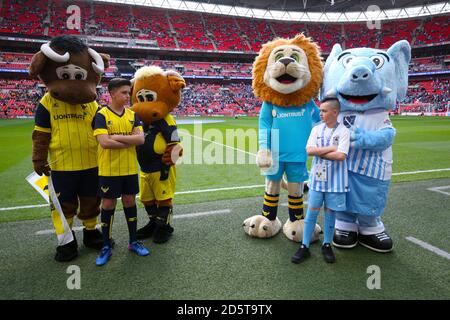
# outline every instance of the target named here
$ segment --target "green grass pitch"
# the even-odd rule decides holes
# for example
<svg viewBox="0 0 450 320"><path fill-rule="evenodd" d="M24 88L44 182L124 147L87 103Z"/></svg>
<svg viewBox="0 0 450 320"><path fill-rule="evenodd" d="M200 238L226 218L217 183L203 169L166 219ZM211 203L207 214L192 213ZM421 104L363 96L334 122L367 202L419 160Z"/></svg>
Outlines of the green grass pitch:
<svg viewBox="0 0 450 320"><path fill-rule="evenodd" d="M336 299L450 299L450 277L449 260L422 248L406 239L412 237L422 240L446 252L450 252L449 216L450 208L449 195L428 189L449 186L444 192L450 192L450 120L445 117L391 117L397 132L393 148L394 157L393 182L385 216L383 220L395 242L395 250L389 254L377 254L360 246L350 251L336 250L337 264L327 265L321 260L319 243L312 246L313 259L300 266L290 263L290 257L298 246L280 234L272 239L253 239L246 236L241 227L243 219L260 212L264 180L254 162L255 145L237 145L228 140L228 148L221 146L221 141L215 141L214 133L226 136L226 129L257 130L257 118L218 118L225 122L202 125L202 130L215 129L210 136L193 137L183 136L186 156L192 159L177 166L178 181L174 212L175 236L166 245L157 245L146 241L152 252L149 257L141 258L126 252L127 232L123 215L119 210L116 216L113 233L117 243L112 259L103 269L95 266L96 253L81 246L81 233L77 233L80 246L80 257L73 262L81 268L81 290L68 290L66 286L68 264L57 264L53 259L55 236L51 234L36 235L36 231L52 229L48 207L38 207L15 209L16 207L40 205L45 201L25 182L25 177L32 172L31 155L31 134L34 123L30 120L0 120L0 189L2 193L0 200L1 281L0 299L110 299ZM226 156L245 156L246 164L196 164L194 160L200 156L195 151L201 141L201 150L226 161ZM366 285L368 277L367 268L372 265L380 266L381 273L381 289L369 290ZM179 128L195 136L194 124L180 124ZM287 217L287 207L280 205L279 216L283 222ZM199 212L218 213L204 216L187 216ZM146 220L143 210L139 209L140 224ZM448 169L428 172L416 172L436 169ZM280 203L287 202L285 192Z"/></svg>

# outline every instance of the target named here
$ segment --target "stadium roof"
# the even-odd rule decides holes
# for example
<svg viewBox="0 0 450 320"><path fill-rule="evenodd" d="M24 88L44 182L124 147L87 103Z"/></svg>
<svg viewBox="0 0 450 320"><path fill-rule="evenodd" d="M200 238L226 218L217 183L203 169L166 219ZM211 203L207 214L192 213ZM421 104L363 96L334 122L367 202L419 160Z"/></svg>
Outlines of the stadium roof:
<svg viewBox="0 0 450 320"><path fill-rule="evenodd" d="M346 22L387 20L418 17L450 13L450 1L444 1L388 0L366 0L360 1L346 0L232 0L127 0L96 0L98 1L141 5L161 8L218 14L274 20L313 22Z"/></svg>
<svg viewBox="0 0 450 320"><path fill-rule="evenodd" d="M417 6L421 6L425 4L435 4L443 1L426 1L404 0L368 0L362 1L340 0L313 0L232 0L211 0L207 1L201 0L191 0L189 1L224 5L245 7L263 9L268 9L286 11L299 11L322 12L327 12L331 11L335 12L364 11L371 5L377 5L381 10L390 9L412 7Z"/></svg>

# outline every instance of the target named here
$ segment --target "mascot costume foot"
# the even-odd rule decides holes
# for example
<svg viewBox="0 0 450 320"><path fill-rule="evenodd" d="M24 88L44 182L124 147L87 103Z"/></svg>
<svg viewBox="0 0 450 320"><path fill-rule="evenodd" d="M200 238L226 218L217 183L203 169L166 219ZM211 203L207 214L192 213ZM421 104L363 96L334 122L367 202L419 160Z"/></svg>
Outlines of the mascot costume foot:
<svg viewBox="0 0 450 320"><path fill-rule="evenodd" d="M101 54L89 48L77 37L64 35L57 37L42 45L40 51L33 56L29 70L30 76L37 77L46 85L48 92L44 95L36 109L35 118L35 126L32 136L33 151L32 158L34 169L39 175L50 175L53 185L64 215L70 228L73 224L73 219L76 215L83 222L83 242L85 246L101 250L102 242L101 233L96 228L100 200L97 196L98 175L97 154L97 143L93 133L93 123L94 117L99 107L96 101L96 87L99 83L104 69L108 66L109 56ZM78 255L78 246L74 233L73 240L67 243L58 243L56 250L55 261L70 261ZM57 234L62 229L61 220L56 215L52 214L52 220ZM46 159L50 156L50 162Z"/></svg>
<svg viewBox="0 0 450 320"><path fill-rule="evenodd" d="M408 66L411 56L411 48L407 41L401 40L391 46L387 51L369 48L356 48L343 51L339 44L335 44L326 62L324 69L324 82L320 95L337 97L341 106L341 112L338 120L351 130L351 144L347 159L349 186L350 190L347 194L347 211L337 213L333 243L337 248L354 248L358 243L376 252L390 252L393 248L393 242L381 220L387 199L392 172L392 145L396 131L393 127L389 118L389 111L395 107L396 100L402 100L406 95L408 83Z"/></svg>
<svg viewBox="0 0 450 320"><path fill-rule="evenodd" d="M182 149L178 135L176 123L170 112L179 104L181 97L181 91L185 86L185 81L176 71L163 71L160 67L151 66L138 69L133 80L132 97L132 109L137 113L144 124L145 143L137 147L138 159L141 168L140 177L141 199L149 218L149 222L137 231L138 240L153 237L153 243L164 243L168 241L174 230L171 225L172 209L172 200L174 196L176 179L176 170L175 163L182 154Z"/></svg>
<svg viewBox="0 0 450 320"><path fill-rule="evenodd" d="M255 60L253 67L253 88L255 96L263 100L262 106L259 118L259 149L256 162L266 177L266 186L262 211L262 215L256 215L245 220L243 224L244 230L250 236L262 238L268 238L277 234L281 229L282 224L277 215L280 190L283 174L286 174L287 181L289 217L283 227L283 232L289 239L298 242L303 238L303 183L308 177L306 166L306 143L314 123L320 121L319 110L312 99L317 96L322 80L322 65L319 47L302 33L292 39L276 39L264 45ZM313 241L317 240L321 228L317 226L312 237Z"/></svg>

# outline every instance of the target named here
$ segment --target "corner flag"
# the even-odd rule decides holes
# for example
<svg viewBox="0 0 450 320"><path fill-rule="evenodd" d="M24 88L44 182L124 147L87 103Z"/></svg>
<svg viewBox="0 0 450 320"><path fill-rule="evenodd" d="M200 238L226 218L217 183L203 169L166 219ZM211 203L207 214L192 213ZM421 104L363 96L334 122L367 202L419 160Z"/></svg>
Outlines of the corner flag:
<svg viewBox="0 0 450 320"><path fill-rule="evenodd" d="M39 176L37 173L33 172L25 178L31 185L34 189L38 191L41 196L50 204L52 221L54 226L57 237L58 246L61 246L73 241L73 235L71 230L64 215L56 193L54 189L52 181L51 176Z"/></svg>

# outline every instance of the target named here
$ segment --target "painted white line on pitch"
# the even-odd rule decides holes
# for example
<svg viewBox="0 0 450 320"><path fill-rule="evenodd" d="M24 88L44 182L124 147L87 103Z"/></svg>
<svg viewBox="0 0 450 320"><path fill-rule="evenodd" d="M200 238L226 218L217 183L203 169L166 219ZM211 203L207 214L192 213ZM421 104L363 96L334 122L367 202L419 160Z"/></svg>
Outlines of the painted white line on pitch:
<svg viewBox="0 0 450 320"><path fill-rule="evenodd" d="M239 189L247 189L263 187L266 185L252 185L250 186L242 186L222 188L195 190L177 192L174 194L190 194L208 192L223 191ZM417 171L393 173L392 176L399 175L416 174L432 172L450 171L450 168L445 168L441 169L437 169ZM33 205L13 207L0 208L0 211L9 211L22 209L26 209L49 206L47 204L41 204L37 205Z"/></svg>
<svg viewBox="0 0 450 320"><path fill-rule="evenodd" d="M53 229L49 229L47 230L41 230L36 232L35 235L41 235L54 234L55 232L55 230ZM72 230L75 231L80 231L85 227L73 227Z"/></svg>
<svg viewBox="0 0 450 320"><path fill-rule="evenodd" d="M236 148L211 140L199 137L194 135L188 134L189 135L194 138L209 142L211 142L211 143L226 147L237 151L242 152L249 155L256 157L256 154L249 152L246 151L241 149Z"/></svg>
<svg viewBox="0 0 450 320"><path fill-rule="evenodd" d="M16 210L21 209L25 209L41 207L49 206L49 204L47 202L46 204L34 205L19 206L15 207L0 208L0 211Z"/></svg>
<svg viewBox="0 0 450 320"><path fill-rule="evenodd" d="M211 189L195 190L187 191L175 192L176 195L181 194L186 194L203 193L207 192L224 191L229 190L246 189L250 189L254 188L265 187L265 185L252 185L248 186L241 186L233 187L219 188Z"/></svg>
<svg viewBox="0 0 450 320"><path fill-rule="evenodd" d="M231 209L222 209L224 210L219 210L202 212L186 214L176 215L173 216L173 219L177 219L192 218L206 216L222 214L226 214L231 213ZM54 234L56 230L52 229L48 229L46 230L42 230L35 232L35 235L43 235ZM85 227L73 227L72 230L75 231L80 231ZM98 228L101 225L97 225Z"/></svg>
<svg viewBox="0 0 450 320"><path fill-rule="evenodd" d="M406 237L406 241L407 240L418 245L423 248L436 254L440 256L449 260L450 260L450 254L447 252L434 246L427 243L423 241L410 236Z"/></svg>
<svg viewBox="0 0 450 320"><path fill-rule="evenodd" d="M175 215L173 215L173 219L194 218L195 217L214 215L221 214L226 214L231 213L231 210L229 209L225 209L223 210L219 210L203 212L187 214Z"/></svg>
<svg viewBox="0 0 450 320"><path fill-rule="evenodd" d="M426 170L416 171L406 172L392 173L393 176L402 175L415 174L426 173L433 172L450 171L450 168L443 168L441 169L434 169Z"/></svg>
<svg viewBox="0 0 450 320"><path fill-rule="evenodd" d="M431 191L440 193L450 196L450 193L449 192L441 191L444 189L450 189L450 186L443 186L439 187L435 187L429 188L426 189Z"/></svg>

